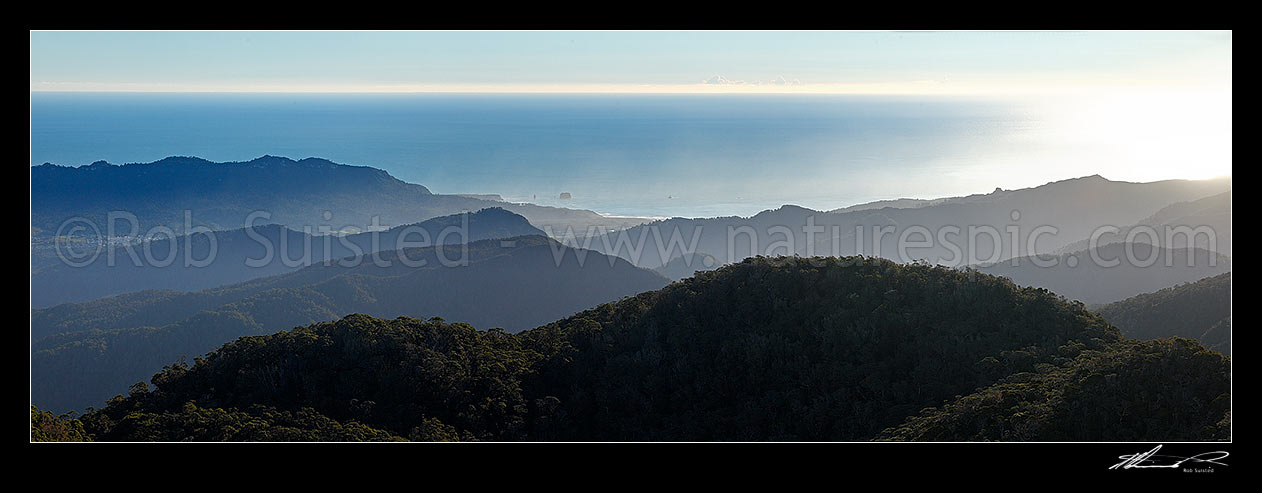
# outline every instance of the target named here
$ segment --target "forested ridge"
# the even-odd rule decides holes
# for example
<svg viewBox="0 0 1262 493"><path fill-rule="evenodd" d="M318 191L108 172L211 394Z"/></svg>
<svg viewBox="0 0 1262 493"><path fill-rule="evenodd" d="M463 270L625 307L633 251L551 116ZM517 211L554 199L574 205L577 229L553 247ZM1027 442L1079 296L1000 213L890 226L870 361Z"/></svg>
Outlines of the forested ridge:
<svg viewBox="0 0 1262 493"><path fill-rule="evenodd" d="M1149 441L1157 439L1179 441L1230 440L1230 360L1189 339L1175 338L1149 341L1125 341L1106 351L1089 351L1063 367L1044 367L1036 372L1015 374L995 385L957 399L939 409L929 408L900 426L885 430L878 438L886 440L944 441L1021 440L1061 441Z"/></svg>
<svg viewBox="0 0 1262 493"><path fill-rule="evenodd" d="M828 258L756 257L516 334L432 318L383 320L359 314L270 335L240 338L189 364L175 363L98 409L64 423L92 440L351 440L712 441L913 439L918 440L1153 440L1225 438L1229 426L1230 360L1187 340L1140 343L1122 338L1118 330L1082 306L1042 289L1019 287L1006 279L970 271L860 257Z"/></svg>
<svg viewBox="0 0 1262 493"><path fill-rule="evenodd" d="M499 327L511 332L525 330L603 303L667 285L670 281L653 271L637 268L624 260L591 252L580 264L577 252L542 236L522 236L507 241L485 240L472 243L381 252L382 267L367 259L350 268L337 262L312 265L292 273L190 293L148 292L37 311L32 314L32 398L34 404L57 413L98 404L181 357L200 356L238 337L272 333L356 313L388 317L402 316L425 317L442 315L487 328ZM466 265L444 268L443 259L467 259ZM419 267L405 265L404 258L425 264Z"/></svg>
<svg viewBox="0 0 1262 493"><path fill-rule="evenodd" d="M1143 340L1168 337L1183 337L1195 339L1206 348L1231 356L1231 272L1189 283L1185 283L1098 307L1093 310L1118 328L1125 337Z"/></svg>

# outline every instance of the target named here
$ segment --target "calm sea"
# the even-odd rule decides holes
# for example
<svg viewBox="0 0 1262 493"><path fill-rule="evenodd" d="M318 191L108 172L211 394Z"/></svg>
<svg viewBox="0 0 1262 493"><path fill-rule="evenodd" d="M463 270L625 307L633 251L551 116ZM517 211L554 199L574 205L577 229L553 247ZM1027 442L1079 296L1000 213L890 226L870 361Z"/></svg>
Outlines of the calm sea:
<svg viewBox="0 0 1262 493"><path fill-rule="evenodd" d="M825 210L877 199L905 197L933 197L988 192L997 186L1032 186L1047 180L1030 177L1030 153L1039 153L1043 120L1027 105L979 99L797 95L412 95L31 93L31 164L83 165L102 159L114 163L149 162L173 155L197 156L214 161L241 161L267 154L294 158L323 157L340 163L378 167L405 181L422 184L439 193L495 193L509 200L590 209L613 215L678 216L748 215L789 203Z"/></svg>

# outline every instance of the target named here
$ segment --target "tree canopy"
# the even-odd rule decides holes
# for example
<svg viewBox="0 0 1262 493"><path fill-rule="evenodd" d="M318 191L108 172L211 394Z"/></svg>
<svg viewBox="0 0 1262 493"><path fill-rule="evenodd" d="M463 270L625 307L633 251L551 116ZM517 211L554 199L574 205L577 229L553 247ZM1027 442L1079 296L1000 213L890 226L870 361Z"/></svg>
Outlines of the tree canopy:
<svg viewBox="0 0 1262 493"><path fill-rule="evenodd" d="M516 334L433 318L384 320L358 314L270 335L239 338L189 365L178 362L104 407L74 420L95 440L528 440L532 441L961 440L1156 440L1221 438L1229 427L1229 360L1186 339L1137 344L1082 305L1042 289L1018 287L1008 280L976 272L858 257L834 258L756 257Z"/></svg>

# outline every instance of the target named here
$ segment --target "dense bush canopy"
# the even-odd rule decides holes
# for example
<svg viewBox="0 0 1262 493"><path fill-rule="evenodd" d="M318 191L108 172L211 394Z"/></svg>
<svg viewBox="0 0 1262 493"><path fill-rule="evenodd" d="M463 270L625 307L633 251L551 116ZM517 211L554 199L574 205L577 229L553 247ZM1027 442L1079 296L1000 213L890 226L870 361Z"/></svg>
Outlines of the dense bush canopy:
<svg viewBox="0 0 1262 493"><path fill-rule="evenodd" d="M584 441L869 440L873 438L931 440L1134 440L1201 439L1223 437L1230 382L1227 359L1187 341L1135 344L1085 307L1042 289L1018 287L1005 279L968 271L866 258L767 258L757 257L517 334L431 319L377 319L360 314L271 335L240 338L190 365L173 364L131 392L76 420L96 440L571 440ZM1005 404L1000 410L973 410L997 396Z"/></svg>

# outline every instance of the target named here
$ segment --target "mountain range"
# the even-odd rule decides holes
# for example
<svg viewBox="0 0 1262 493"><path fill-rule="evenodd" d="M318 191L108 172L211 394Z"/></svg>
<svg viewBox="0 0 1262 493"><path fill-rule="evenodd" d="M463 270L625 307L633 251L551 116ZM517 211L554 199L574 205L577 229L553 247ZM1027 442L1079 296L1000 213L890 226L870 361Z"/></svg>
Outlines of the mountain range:
<svg viewBox="0 0 1262 493"><path fill-rule="evenodd" d="M245 280L293 271L317 262L399 249L403 247L472 242L485 239L544 234L522 217L497 206L475 212L450 215L380 231L341 235L315 235L274 224L224 231L211 231L112 247L82 260L45 260L33 266L31 278L31 307L40 308L65 302L90 300L106 296L151 289L184 291L204 289Z"/></svg>
<svg viewBox="0 0 1262 493"><path fill-rule="evenodd" d="M172 157L149 163L115 165L102 161L76 167L47 163L31 168L31 220L33 237L50 237L69 232L61 229L76 217L95 226L97 234L112 236L136 235L164 225L178 234L186 233L186 221L190 227L202 226L217 230L232 230L264 223L280 224L292 230L318 232L322 226L335 231L353 228L363 231L410 224L436 217L498 206L526 217L535 227L562 230L567 227L583 230L592 225L613 229L646 222L642 219L605 217L590 211L494 201L479 196L435 194L422 185L403 182L376 168L340 164L319 158L294 159L267 155L249 161L218 163L195 157ZM110 222L112 211L123 211L136 219L134 229L124 216ZM246 224L252 213L263 212L257 223ZM115 234L108 234L113 221Z"/></svg>
<svg viewBox="0 0 1262 493"><path fill-rule="evenodd" d="M372 168L268 156L236 164L175 157L147 164L32 167L31 370L33 436L52 439L135 440L368 440L693 441L927 440L1186 441L1230 439L1231 180L1126 183L1090 176L1024 189L928 200L896 199L821 212L789 204L748 217L643 219L603 217L592 212L502 202L492 195L440 195ZM112 211L128 211L141 229L161 228L170 234L154 239L60 231L63 224L106 225ZM82 266L58 256L67 245L99 254ZM1133 234L1149 228L1199 232L1172 239ZM264 220L241 228L244 216L266 211ZM86 411L76 418L40 412Z"/></svg>
<svg viewBox="0 0 1262 493"><path fill-rule="evenodd" d="M952 266L984 264L1022 256L1052 253L1091 236L1101 226L1123 228L1137 223L1176 202L1198 200L1230 191L1230 179L1201 180L1171 180L1147 183L1113 182L1097 175L1055 182L1021 190L997 190L988 194L930 200L904 200L881 202L830 211L817 211L790 204L749 217L673 218L637 226L598 237L582 237L576 230L573 239L554 233L554 237L573 245L619 255L642 267L657 268L685 252L705 252L728 264L755 255L842 256L860 254L893 259L900 262L924 261ZM1221 225L1220 216L1206 217L1187 213L1170 221L1186 220L1189 226ZM899 249L900 236L909 244L904 252ZM1229 250L1229 231L1224 245Z"/></svg>
<svg viewBox="0 0 1262 493"><path fill-rule="evenodd" d="M1167 248L1187 248L1191 237L1190 246L1216 252L1227 256L1231 256L1231 191L1192 201L1177 202L1161 209L1152 215L1134 224L1120 228L1116 233L1104 232L1095 241L1096 247L1114 243L1126 243L1128 237L1134 242L1156 243ZM1087 238L1060 248L1056 253L1071 253L1090 249L1091 239ZM1198 232L1194 235L1177 228L1181 227L1209 227L1207 232ZM1169 241L1164 237L1170 235Z"/></svg>
<svg viewBox="0 0 1262 493"><path fill-rule="evenodd" d="M1232 271L1231 258L1200 248L1171 248L1157 247L1147 243L1110 243L1091 250L1067 254L1023 257L976 267L983 272L1008 277L1019 284L1045 288L1088 305L1111 303L1139 294Z"/></svg>
<svg viewBox="0 0 1262 493"><path fill-rule="evenodd" d="M51 418L33 409L40 435L106 441L256 440L802 441L905 440L1070 440L1197 441L1230 439L1230 360L1187 339L1140 342L1126 339L1103 318L1046 290L1019 286L999 277L922 264L902 265L875 258L770 258L758 256L515 334L436 319L380 319L358 314L270 335L240 338L189 364L175 361L99 409L75 418Z"/></svg>
<svg viewBox="0 0 1262 493"><path fill-rule="evenodd" d="M196 158L169 158L153 163L116 166L101 162L76 168L48 165L32 168L32 307L41 307L146 289L195 290L293 270L278 263L246 270L240 260L262 254L231 251L231 246L258 247L247 238L260 237L279 243L283 237L291 250L314 240L317 251L325 239L297 226L345 224L357 229L377 215L385 225L415 224L411 219L487 205L522 215L528 224L498 235L547 233L568 245L622 257L640 267L659 270L670 279L680 279L698 270L683 259L700 252L712 268L754 255L873 255L902 262L923 261L953 266L972 265L984 270L1007 261L1049 255L1089 257L1090 237L1106 228L1095 243L1099 248L1123 241L1138 227L1210 230L1192 236L1193 247L1231 255L1230 178L1198 181L1180 180L1140 183L1110 181L1098 175L1050 183L1037 187L939 199L896 199L822 212L788 204L750 217L675 218L634 226L643 220L607 218L588 212L491 201L482 196L435 195L423 186L404 183L374 168L341 165L317 158L298 160L267 156L243 163L214 163ZM231 266L210 269L184 266L184 241L198 249L200 235L148 242L158 259L174 244L178 247L172 267L157 270L148 266L101 269L97 265L147 243L108 247L88 268L71 267L54 255L49 227L65 217L98 217L110 210L134 211L143 225L162 224L180 232L184 219L168 212L190 209L194 223L220 227L259 207L270 212L273 224L220 232ZM1152 282L1112 279L1116 289L1083 285L1096 282L1089 269L1005 271L1021 282L1063 290L1062 294L1091 304L1109 302L1224 271L1199 265L1194 269L1141 276ZM1187 249L1186 234L1155 240L1162 249ZM353 254L334 242L331 251L312 255L317 260ZM280 194L259 183L287 183ZM1154 243L1153 239L1138 234L1132 241ZM470 240L492 237L475 233ZM331 210L331 221L321 214Z"/></svg>
<svg viewBox="0 0 1262 493"><path fill-rule="evenodd" d="M516 333L600 304L664 286L670 281L655 272L634 267L623 260L593 252L580 253L539 235L515 238L385 252L379 256L383 266L367 259L350 268L338 261L316 264L294 272L195 292L145 291L83 303L65 304L32 312L32 399L38 406L59 412L87 407L125 390L128 385L149 376L177 358L194 358L238 337L269 334L358 312L386 317L451 318ZM465 256L465 265L445 266L443 260ZM406 266L403 256L424 266Z"/></svg>

